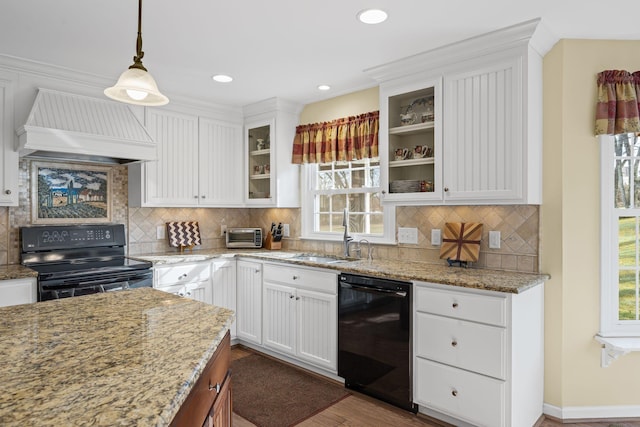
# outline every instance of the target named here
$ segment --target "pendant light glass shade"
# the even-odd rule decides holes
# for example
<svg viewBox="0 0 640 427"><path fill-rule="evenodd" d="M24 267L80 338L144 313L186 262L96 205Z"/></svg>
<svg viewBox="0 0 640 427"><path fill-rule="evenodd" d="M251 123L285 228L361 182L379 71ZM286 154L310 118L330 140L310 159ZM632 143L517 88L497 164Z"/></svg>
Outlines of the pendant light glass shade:
<svg viewBox="0 0 640 427"><path fill-rule="evenodd" d="M142 64L142 60L144 53L142 50L142 34L141 30L142 8L142 0L139 0L138 17L138 27L136 47L136 56L134 56L134 63L126 70L121 74L116 84L104 90L104 94L110 98L118 101L137 105L150 106L160 106L168 103L169 99L160 92L155 81Z"/></svg>
<svg viewBox="0 0 640 427"><path fill-rule="evenodd" d="M122 73L115 85L104 90L105 95L115 100L136 105L159 106L167 104L170 100L159 91L156 83L152 76L146 71L136 68L129 68Z"/></svg>

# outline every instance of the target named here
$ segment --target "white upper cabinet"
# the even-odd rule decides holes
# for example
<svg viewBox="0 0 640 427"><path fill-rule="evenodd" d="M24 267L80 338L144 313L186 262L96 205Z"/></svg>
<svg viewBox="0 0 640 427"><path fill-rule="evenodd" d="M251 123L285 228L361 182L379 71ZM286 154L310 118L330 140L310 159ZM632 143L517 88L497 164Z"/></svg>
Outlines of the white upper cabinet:
<svg viewBox="0 0 640 427"><path fill-rule="evenodd" d="M239 122L212 119L185 112L151 108L146 110L145 125L157 144L157 160L129 166L129 206L178 206L182 207L211 206L241 206L243 202L242 195L242 127Z"/></svg>
<svg viewBox="0 0 640 427"><path fill-rule="evenodd" d="M244 199L247 206L282 207L300 207L300 165L291 163L293 142L301 108L298 104L276 98L273 98L243 107L245 122L244 159L244 180L245 186Z"/></svg>
<svg viewBox="0 0 640 427"><path fill-rule="evenodd" d="M0 172L0 206L18 206L18 155L14 145L15 141L13 111L13 82L8 78L4 78L4 74L0 74L0 165L2 169Z"/></svg>
<svg viewBox="0 0 640 427"><path fill-rule="evenodd" d="M380 82L380 105L381 115L380 144L382 180L386 203L409 204L539 204L541 200L542 148L542 57L555 43L539 26L539 19L523 23L367 70L368 74ZM430 123L430 111L423 110L433 98L434 120ZM423 157L421 148L433 144L433 153ZM406 148L409 154L401 154L401 148Z"/></svg>

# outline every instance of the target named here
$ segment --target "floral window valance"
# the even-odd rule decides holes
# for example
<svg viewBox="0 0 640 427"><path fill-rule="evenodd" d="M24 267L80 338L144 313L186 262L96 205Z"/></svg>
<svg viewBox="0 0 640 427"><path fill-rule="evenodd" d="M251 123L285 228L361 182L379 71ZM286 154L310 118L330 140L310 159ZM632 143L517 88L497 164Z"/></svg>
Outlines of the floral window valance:
<svg viewBox="0 0 640 427"><path fill-rule="evenodd" d="M640 71L631 72L620 70L607 70L598 74L597 83L597 98L595 131L596 135L608 134L613 135L624 133L640 133Z"/></svg>
<svg viewBox="0 0 640 427"><path fill-rule="evenodd" d="M349 161L366 158L378 157L378 146L379 112L375 111L355 116L338 119L328 122L301 125L297 127L293 144L292 163L296 164L311 163L327 163L337 161Z"/></svg>

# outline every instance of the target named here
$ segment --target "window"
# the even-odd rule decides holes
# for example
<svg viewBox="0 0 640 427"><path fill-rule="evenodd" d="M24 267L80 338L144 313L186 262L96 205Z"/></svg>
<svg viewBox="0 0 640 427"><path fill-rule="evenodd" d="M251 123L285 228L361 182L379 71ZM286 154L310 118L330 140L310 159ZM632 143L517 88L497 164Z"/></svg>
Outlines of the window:
<svg viewBox="0 0 640 427"><path fill-rule="evenodd" d="M304 177L302 201L302 220L303 238L330 240L341 240L344 232L343 222L344 210L348 210L350 234L355 238L363 238L376 243L393 243L395 212L393 208L384 207L381 202L380 171L379 158L358 160L347 162L336 162L320 164L304 164Z"/></svg>
<svg viewBox="0 0 640 427"><path fill-rule="evenodd" d="M602 229L601 256L602 267L601 288L601 336L640 336L640 136L632 133L613 136L601 136L602 177L601 204Z"/></svg>

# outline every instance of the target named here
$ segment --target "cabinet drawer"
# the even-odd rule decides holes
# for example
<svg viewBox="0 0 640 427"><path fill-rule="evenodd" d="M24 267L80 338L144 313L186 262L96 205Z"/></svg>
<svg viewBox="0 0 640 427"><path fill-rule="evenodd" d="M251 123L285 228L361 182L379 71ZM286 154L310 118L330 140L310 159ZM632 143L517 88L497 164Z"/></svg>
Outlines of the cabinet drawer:
<svg viewBox="0 0 640 427"><path fill-rule="evenodd" d="M482 295L453 291L429 288L417 285L416 288L416 310L419 311L461 319L501 326L506 326L506 298L490 295Z"/></svg>
<svg viewBox="0 0 640 427"><path fill-rule="evenodd" d="M455 319L423 313L417 313L415 330L416 336L416 356L422 357L501 379L506 379L506 348L506 332L504 328L486 325Z"/></svg>
<svg viewBox="0 0 640 427"><path fill-rule="evenodd" d="M416 358L415 369L415 402L426 407L446 413L454 417L471 423L478 426L499 427L505 425L505 382L420 358Z"/></svg>
<svg viewBox="0 0 640 427"><path fill-rule="evenodd" d="M163 286L178 283L185 283L197 281L205 281L209 279L211 275L211 265L210 261L205 263L201 263L181 265L176 265L169 267L154 267L154 273L156 286Z"/></svg>
<svg viewBox="0 0 640 427"><path fill-rule="evenodd" d="M202 425L205 421L209 413L214 402L221 391L228 373L230 365L230 335L228 331L215 353L209 361L173 420L171 424L172 427Z"/></svg>
<svg viewBox="0 0 640 427"><path fill-rule="evenodd" d="M337 273L334 273L312 269L293 267L282 265L265 264L264 269L264 281L275 282L284 284L296 287L300 287L324 293L337 294Z"/></svg>

